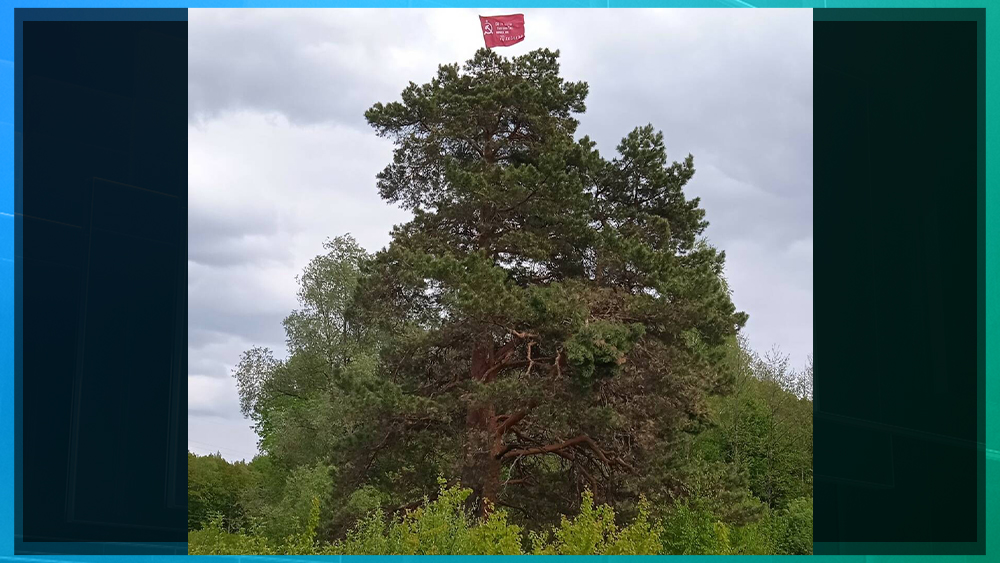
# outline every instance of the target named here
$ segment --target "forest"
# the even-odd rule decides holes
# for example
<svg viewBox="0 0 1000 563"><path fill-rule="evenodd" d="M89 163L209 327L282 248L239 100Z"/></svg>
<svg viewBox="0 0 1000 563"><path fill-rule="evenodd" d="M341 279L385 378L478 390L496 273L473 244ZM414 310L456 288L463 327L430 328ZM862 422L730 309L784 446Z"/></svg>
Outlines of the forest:
<svg viewBox="0 0 1000 563"><path fill-rule="evenodd" d="M413 219L393 228L389 245L371 254L347 234L330 239L297 279L299 307L284 318L285 354L257 346L243 352L233 372L242 410L259 437L259 455L247 463L189 453L189 554L812 554L812 362L797 370L776 348L762 355L752 351L725 277L725 254L705 238L706 212L684 189L695 173L693 157L668 161L662 133L649 124L630 131L607 160L588 136L577 137L578 115L584 112L589 85L560 77L559 52L542 49L508 59L484 48L464 64L442 65L428 83L407 85L398 101L374 104L364 115L377 134L394 142L394 158L375 179L382 199L411 211Z"/></svg>

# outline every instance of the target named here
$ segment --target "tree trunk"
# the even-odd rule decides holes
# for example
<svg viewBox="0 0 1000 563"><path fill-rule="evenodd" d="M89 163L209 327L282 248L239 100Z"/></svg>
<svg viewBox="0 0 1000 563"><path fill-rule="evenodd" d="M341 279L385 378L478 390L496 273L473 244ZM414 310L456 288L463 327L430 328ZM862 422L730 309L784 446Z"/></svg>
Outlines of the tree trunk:
<svg viewBox="0 0 1000 563"><path fill-rule="evenodd" d="M490 508L496 505L499 490L501 461L495 457L499 452L499 440L494 405L479 402L469 405L466 422L467 439L464 464L462 474L462 486L472 489L473 492L469 499L469 505L481 517L487 516ZM491 343L479 346L473 351L471 379L485 382L485 376L493 363L494 346Z"/></svg>

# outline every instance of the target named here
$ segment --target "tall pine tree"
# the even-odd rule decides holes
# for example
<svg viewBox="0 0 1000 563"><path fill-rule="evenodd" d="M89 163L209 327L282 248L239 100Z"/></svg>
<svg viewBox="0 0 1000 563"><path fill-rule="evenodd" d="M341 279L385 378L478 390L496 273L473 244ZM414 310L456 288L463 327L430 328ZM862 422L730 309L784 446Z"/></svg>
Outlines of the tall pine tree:
<svg viewBox="0 0 1000 563"><path fill-rule="evenodd" d="M395 142L394 160L377 176L381 197L413 211L414 219L394 229L392 243L365 266L357 298L369 324L377 324L381 335L379 375L413 400L394 442L414 442L412 455L425 458L432 453L409 432L435 436L433 458L441 460L438 471L474 490L472 500L482 515L497 503L520 508L537 517L570 510L584 487L599 499L627 507L640 495L667 491L682 431L704 414L704 397L726 381L723 359L746 316L736 311L723 278L724 255L701 238L707 224L697 198L687 199L683 188L694 174L693 159L669 163L661 134L651 126L637 127L622 140L612 161L603 159L588 136L576 140L577 114L584 111L588 85L560 78L557 52L538 50L508 60L484 48L464 65L444 65L428 84L410 84L397 102L375 104L365 115L378 134Z"/></svg>

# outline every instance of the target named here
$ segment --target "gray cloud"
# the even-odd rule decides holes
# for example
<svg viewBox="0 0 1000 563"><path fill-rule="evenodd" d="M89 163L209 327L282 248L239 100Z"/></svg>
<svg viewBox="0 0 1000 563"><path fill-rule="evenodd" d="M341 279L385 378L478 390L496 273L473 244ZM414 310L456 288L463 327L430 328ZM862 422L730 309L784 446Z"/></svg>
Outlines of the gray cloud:
<svg viewBox="0 0 1000 563"><path fill-rule="evenodd" d="M414 57L413 51L426 49L428 44L447 43L447 35L428 28L429 13L407 10L251 10L205 9L189 19L189 112L193 120L210 119L231 111L243 109L280 113L296 125L336 122L364 126L363 108L372 104L374 99L398 94L400 73Z"/></svg>
<svg viewBox="0 0 1000 563"><path fill-rule="evenodd" d="M363 112L375 102L395 100L409 81L421 83L432 77L438 64L466 61L483 42L475 10L236 10L214 9L189 12L189 432L192 450L204 454L213 444L229 458L245 457L256 441L247 421L241 418L231 371L242 350L264 344L283 354L284 337L280 322L295 306L295 277L327 238L351 232L369 251L388 244L391 226L408 220L408 213L387 205L378 198L373 177L391 160L391 143L376 137L364 122ZM776 343L800 366L812 349L812 22L806 10L526 10L527 41L500 51L514 56L539 47L560 48L564 76L589 82L588 111L581 118L580 134L590 135L607 158L631 128L649 123L663 131L670 156L676 160L693 153L697 170L688 192L701 198L711 225L706 235L728 254L727 272L737 306L750 314L747 332L754 347L765 349Z"/></svg>

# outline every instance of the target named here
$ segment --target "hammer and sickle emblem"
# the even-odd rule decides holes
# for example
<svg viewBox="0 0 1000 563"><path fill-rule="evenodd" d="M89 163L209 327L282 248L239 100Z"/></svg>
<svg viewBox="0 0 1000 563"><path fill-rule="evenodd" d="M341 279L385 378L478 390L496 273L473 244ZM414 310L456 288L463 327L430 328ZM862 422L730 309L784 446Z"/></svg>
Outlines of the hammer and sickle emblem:
<svg viewBox="0 0 1000 563"><path fill-rule="evenodd" d="M484 34L488 35L493 33L492 23L486 22L484 28L485 29Z"/></svg>

